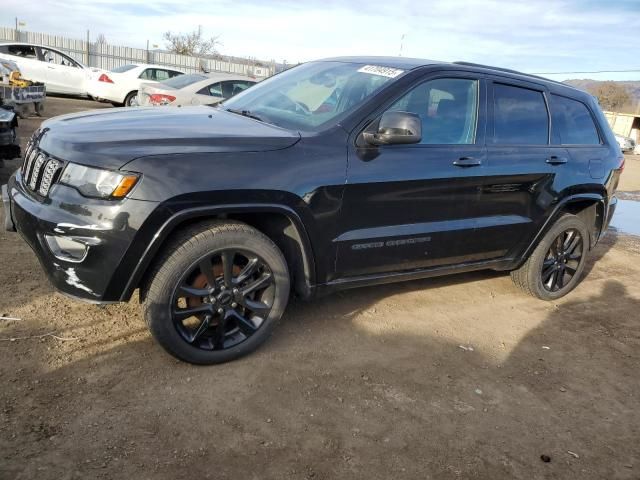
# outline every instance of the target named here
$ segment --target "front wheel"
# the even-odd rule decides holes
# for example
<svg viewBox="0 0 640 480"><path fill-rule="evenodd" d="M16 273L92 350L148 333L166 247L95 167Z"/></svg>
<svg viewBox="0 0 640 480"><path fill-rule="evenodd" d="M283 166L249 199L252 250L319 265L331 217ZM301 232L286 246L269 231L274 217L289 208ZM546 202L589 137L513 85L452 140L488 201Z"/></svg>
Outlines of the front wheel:
<svg viewBox="0 0 640 480"><path fill-rule="evenodd" d="M575 288L581 279L589 249L589 232L583 221L575 215L564 214L552 227L543 238L526 262L518 269L511 272L512 279L517 286L527 293L543 300L555 300L565 295Z"/></svg>
<svg viewBox="0 0 640 480"><path fill-rule="evenodd" d="M277 246L262 233L243 223L214 221L193 226L176 236L154 267L143 295L144 315L153 336L169 353L182 360L197 364L214 364L232 360L254 351L269 337L274 325L281 317L288 301L290 282L286 261Z"/></svg>

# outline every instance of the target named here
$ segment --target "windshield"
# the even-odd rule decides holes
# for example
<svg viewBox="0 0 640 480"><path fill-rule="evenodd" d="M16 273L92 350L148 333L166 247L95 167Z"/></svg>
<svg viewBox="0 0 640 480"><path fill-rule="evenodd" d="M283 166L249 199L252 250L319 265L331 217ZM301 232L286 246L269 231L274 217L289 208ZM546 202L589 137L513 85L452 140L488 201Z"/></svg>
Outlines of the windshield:
<svg viewBox="0 0 640 480"><path fill-rule="evenodd" d="M118 73L123 73L133 69L137 67L137 65L129 64L130 65L125 65L121 66L111 69L111 72Z"/></svg>
<svg viewBox="0 0 640 480"><path fill-rule="evenodd" d="M183 88L197 82L204 80L208 78L204 75L200 74L187 74L183 75L180 75L167 80L160 82L164 85L179 89Z"/></svg>
<svg viewBox="0 0 640 480"><path fill-rule="evenodd" d="M250 115L272 124L286 128L298 130L314 130L355 109L384 85L400 75L405 71L386 67L338 62L310 62L293 68L259 83L225 102L223 108Z"/></svg>

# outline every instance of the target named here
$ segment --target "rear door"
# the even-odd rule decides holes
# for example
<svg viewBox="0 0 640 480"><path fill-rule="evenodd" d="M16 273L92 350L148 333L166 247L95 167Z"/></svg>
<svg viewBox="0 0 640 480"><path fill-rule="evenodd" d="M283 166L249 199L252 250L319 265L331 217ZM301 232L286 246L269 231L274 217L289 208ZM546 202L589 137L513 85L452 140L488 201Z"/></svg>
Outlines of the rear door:
<svg viewBox="0 0 640 480"><path fill-rule="evenodd" d="M342 208L339 235L336 239L338 254L336 276L346 277L393 272L455 264L465 262L474 227L471 210L478 192L479 170L487 158L484 144L485 92L482 76L450 72L422 79L385 109L381 109L379 116L386 110L411 112L421 116L423 132L422 143L413 145L388 145L360 148L354 143L349 146L347 181Z"/></svg>
<svg viewBox="0 0 640 480"><path fill-rule="evenodd" d="M548 107L548 92L544 86L535 83L523 82L495 76L489 83L489 100L488 104L489 118L487 137L488 160L480 196L475 207L479 220L477 224L475 257L485 259L513 256L527 244L541 227L550 208L556 199L557 176L566 174L572 160L566 148L552 142L551 119Z"/></svg>

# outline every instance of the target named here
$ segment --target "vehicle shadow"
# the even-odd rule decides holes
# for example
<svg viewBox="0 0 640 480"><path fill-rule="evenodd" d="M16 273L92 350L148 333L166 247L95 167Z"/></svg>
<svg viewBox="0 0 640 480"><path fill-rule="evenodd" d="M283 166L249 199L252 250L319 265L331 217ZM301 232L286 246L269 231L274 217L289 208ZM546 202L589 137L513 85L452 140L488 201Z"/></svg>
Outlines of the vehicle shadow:
<svg viewBox="0 0 640 480"><path fill-rule="evenodd" d="M13 372L3 368L0 476L4 478L320 478L525 478L632 478L640 463L637 367L640 359L640 304L619 281L601 281L598 293L551 305L519 297L514 305L512 292L498 293L489 308L496 316L479 323L469 314L483 306L474 304L479 293L497 290L481 273L462 275L463 281L447 278L355 290L310 303L295 302L273 337L261 350L236 362L212 367L194 367L167 356L136 323L122 329L120 338L109 344L85 337L84 351L72 342L41 341L0 344L2 357L13 361ZM510 342L504 326L522 323L520 339ZM105 320L90 332L98 338L114 328ZM434 303L426 310L415 307L424 300L426 286ZM27 347L30 354L12 358L12 351L24 352ZM499 343L508 345L501 354Z"/></svg>

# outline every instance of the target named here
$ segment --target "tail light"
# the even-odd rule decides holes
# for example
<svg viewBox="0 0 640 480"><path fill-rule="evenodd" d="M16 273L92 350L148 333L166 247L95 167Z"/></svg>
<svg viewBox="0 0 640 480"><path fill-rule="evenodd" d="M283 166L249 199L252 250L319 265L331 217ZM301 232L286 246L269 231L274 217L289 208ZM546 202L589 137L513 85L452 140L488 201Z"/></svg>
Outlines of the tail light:
<svg viewBox="0 0 640 480"><path fill-rule="evenodd" d="M103 73L103 75L102 73L98 79L98 81L103 82L110 83L114 83L107 75Z"/></svg>
<svg viewBox="0 0 640 480"><path fill-rule="evenodd" d="M170 95L162 94L151 94L149 97L149 102L153 105L166 105L172 102L177 98L175 97Z"/></svg>

